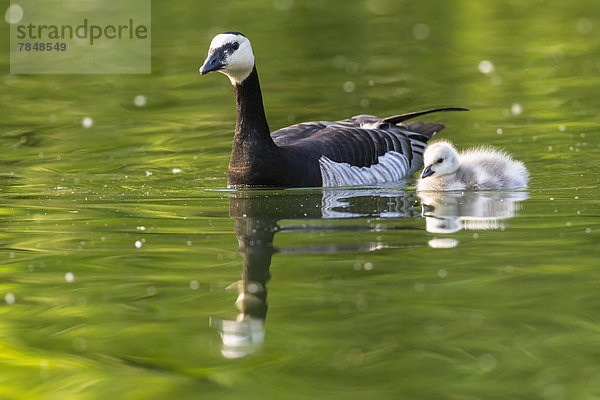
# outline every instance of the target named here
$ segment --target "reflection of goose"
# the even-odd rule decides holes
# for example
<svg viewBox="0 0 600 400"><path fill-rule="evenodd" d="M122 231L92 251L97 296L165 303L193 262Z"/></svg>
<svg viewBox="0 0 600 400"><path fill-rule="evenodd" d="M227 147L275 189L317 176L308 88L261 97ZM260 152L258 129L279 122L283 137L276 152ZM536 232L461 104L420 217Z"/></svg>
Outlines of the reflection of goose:
<svg viewBox="0 0 600 400"><path fill-rule="evenodd" d="M227 358L239 358L255 352L260 349L264 341L264 322L267 312L267 296L266 283L270 277L269 271L273 249L273 238L278 229L276 224L276 220L271 218L251 218L247 213L252 213L254 207L238 207L238 202L230 202L230 214L236 221L236 235L238 239L238 250L244 257L242 280L230 287L237 288L238 294L236 306L240 312L235 320L215 320L216 325L220 332L223 344L222 354Z"/></svg>
<svg viewBox="0 0 600 400"><path fill-rule="evenodd" d="M426 231L433 233L453 233L462 229L475 230L487 230L504 228L501 221L513 217L520 201L526 200L529 195L525 192L467 192L463 193L449 192L428 192L418 192L423 206L422 214L426 219Z"/></svg>
<svg viewBox="0 0 600 400"><path fill-rule="evenodd" d="M418 182L417 189L421 191L442 190L454 190L477 189L483 190L500 189L523 189L527 187L528 173L524 165L519 161L513 160L511 156L502 151L487 147L474 148L458 153L452 144L446 141L438 141L427 146L424 155L424 161L425 167Z"/></svg>
<svg viewBox="0 0 600 400"><path fill-rule="evenodd" d="M260 350L265 339L265 321L267 313L267 282L270 278L270 270L271 258L276 251L273 246L274 235L280 231L292 233L369 230L378 231L390 228L378 225L366 227L362 224L321 224L322 219L341 218L354 218L358 216L381 217L392 216L398 218L418 215L414 207L415 198L408 196L404 191L387 188L374 188L357 190L289 190L277 192L253 191L236 191L230 195L230 217L236 221L235 231L238 241L238 250L243 257L242 280L230 287L237 289L238 296L235 305L240 312L234 320L211 318L211 325L218 329L222 340L221 354L227 358L237 358L246 356ZM378 241L337 245L330 244L302 245L278 249L282 253L325 253L346 251L361 252L373 251L384 248L406 246L403 244L391 245ZM302 220L299 224L287 225L280 229L278 225L279 220Z"/></svg>
<svg viewBox="0 0 600 400"><path fill-rule="evenodd" d="M437 123L403 122L428 113L440 111L456 111L464 109L449 108L430 110L382 118L364 115L336 122L310 122L298 124L278 130L271 135L264 111L262 97L251 44L245 36L236 32L228 32L214 37L211 43L208 56L200 69L201 74L218 71L228 76L234 88L237 104L237 119L228 176L229 186L317 187L324 186L347 186L395 181L405 176L415 173L422 165L423 149L427 141L445 126Z"/></svg>
<svg viewBox="0 0 600 400"><path fill-rule="evenodd" d="M324 219L348 218L357 217L368 217L373 216L383 218L402 218L411 217L415 215L413 207L413 198L409 197L404 191L392 190L387 190L383 188L344 190L336 189L324 189L323 191L321 212Z"/></svg>

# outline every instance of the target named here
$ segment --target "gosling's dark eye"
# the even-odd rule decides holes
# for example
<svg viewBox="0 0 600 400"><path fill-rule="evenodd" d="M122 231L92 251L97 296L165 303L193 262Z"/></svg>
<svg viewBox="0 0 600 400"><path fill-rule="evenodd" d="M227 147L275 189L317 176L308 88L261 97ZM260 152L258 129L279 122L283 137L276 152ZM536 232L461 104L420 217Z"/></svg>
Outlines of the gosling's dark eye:
<svg viewBox="0 0 600 400"><path fill-rule="evenodd" d="M443 162L443 158L440 158L435 162L439 164Z"/></svg>
<svg viewBox="0 0 600 400"><path fill-rule="evenodd" d="M232 47L235 51L236 50L239 48L239 43L237 42L233 42Z"/></svg>

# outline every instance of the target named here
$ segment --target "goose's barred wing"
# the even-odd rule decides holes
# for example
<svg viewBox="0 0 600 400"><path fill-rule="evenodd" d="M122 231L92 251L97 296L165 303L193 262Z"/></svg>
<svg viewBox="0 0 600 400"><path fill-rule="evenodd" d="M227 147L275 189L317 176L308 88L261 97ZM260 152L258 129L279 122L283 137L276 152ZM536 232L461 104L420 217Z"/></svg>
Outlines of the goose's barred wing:
<svg viewBox="0 0 600 400"><path fill-rule="evenodd" d="M301 163L318 162L323 186L339 186L394 181L413 173L422 167L424 149L428 140L436 133L444 128L444 124L413 121L408 123L403 121L433 112L465 110L454 108L443 108L398 115L381 119L370 115L361 115L335 122L311 122L298 124L273 132L272 137L276 145L290 150Z"/></svg>
<svg viewBox="0 0 600 400"><path fill-rule="evenodd" d="M271 133L271 136L276 145L281 146L287 146L297 142L300 140L307 138L333 124L333 122L319 121L309 122L301 123L280 129Z"/></svg>
<svg viewBox="0 0 600 400"><path fill-rule="evenodd" d="M396 181L417 171L423 165L423 154L428 138L445 127L441 124L433 123L412 122L403 126L388 126L376 129L362 128L347 128L329 127L310 137L303 140L292 146L307 147L311 151L320 153L319 165L323 187L384 183Z"/></svg>
<svg viewBox="0 0 600 400"><path fill-rule="evenodd" d="M359 115L348 119L333 122L327 121L320 121L306 122L293 125L278 130L271 133L273 141L279 146L287 146L318 133L324 129L337 127L338 128L358 128L366 124L377 124L381 121L378 117L370 115Z"/></svg>
<svg viewBox="0 0 600 400"><path fill-rule="evenodd" d="M388 126L374 129L333 125L320 130L316 133L290 145L302 148L307 147L337 163L347 163L352 166L361 167L369 167L378 163L379 158L391 151L401 154L407 159L409 166L413 168L413 158L418 158L419 169L422 159L422 154L427 141L436 133L444 128L444 124L434 123L412 122L403 126Z"/></svg>

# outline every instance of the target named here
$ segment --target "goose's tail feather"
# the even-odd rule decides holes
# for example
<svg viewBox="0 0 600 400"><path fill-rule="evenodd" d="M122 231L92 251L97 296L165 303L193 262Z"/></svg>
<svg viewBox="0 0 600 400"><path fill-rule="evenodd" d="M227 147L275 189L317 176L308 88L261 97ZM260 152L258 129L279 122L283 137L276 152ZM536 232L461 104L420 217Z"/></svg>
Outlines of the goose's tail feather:
<svg viewBox="0 0 600 400"><path fill-rule="evenodd" d="M408 113L387 117L382 119L381 122L386 122L392 124L397 124L407 120L415 118L424 115L437 112L458 111L469 111L465 108L451 107L446 108L438 108L421 111Z"/></svg>

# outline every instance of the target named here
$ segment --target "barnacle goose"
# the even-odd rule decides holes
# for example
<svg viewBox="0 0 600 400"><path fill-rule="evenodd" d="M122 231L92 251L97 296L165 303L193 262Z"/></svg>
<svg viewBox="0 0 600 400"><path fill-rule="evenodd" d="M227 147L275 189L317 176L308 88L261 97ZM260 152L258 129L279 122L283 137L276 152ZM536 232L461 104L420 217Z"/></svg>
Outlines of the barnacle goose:
<svg viewBox="0 0 600 400"><path fill-rule="evenodd" d="M425 166L417 185L417 190L421 191L434 190L452 190L479 189L483 190L500 189L523 189L527 187L529 175L527 170L523 163L513 159L508 153L489 147L477 147L458 153L452 144L447 141L439 141L426 146L424 157Z"/></svg>
<svg viewBox="0 0 600 400"><path fill-rule="evenodd" d="M369 115L361 115L340 121L330 122L321 121L300 123L270 133L263 106L262 97L253 52L249 40L240 32L228 32L215 36L210 45L207 58L199 70L203 75L213 71L221 72L228 76L234 89L237 105L237 118L228 175L228 186L323 187L371 184L394 181L414 173L422 167L424 145L436 133L445 126L438 123L413 122L402 124L407 120L429 113L441 111L464 111L460 108L441 108L382 118Z"/></svg>

